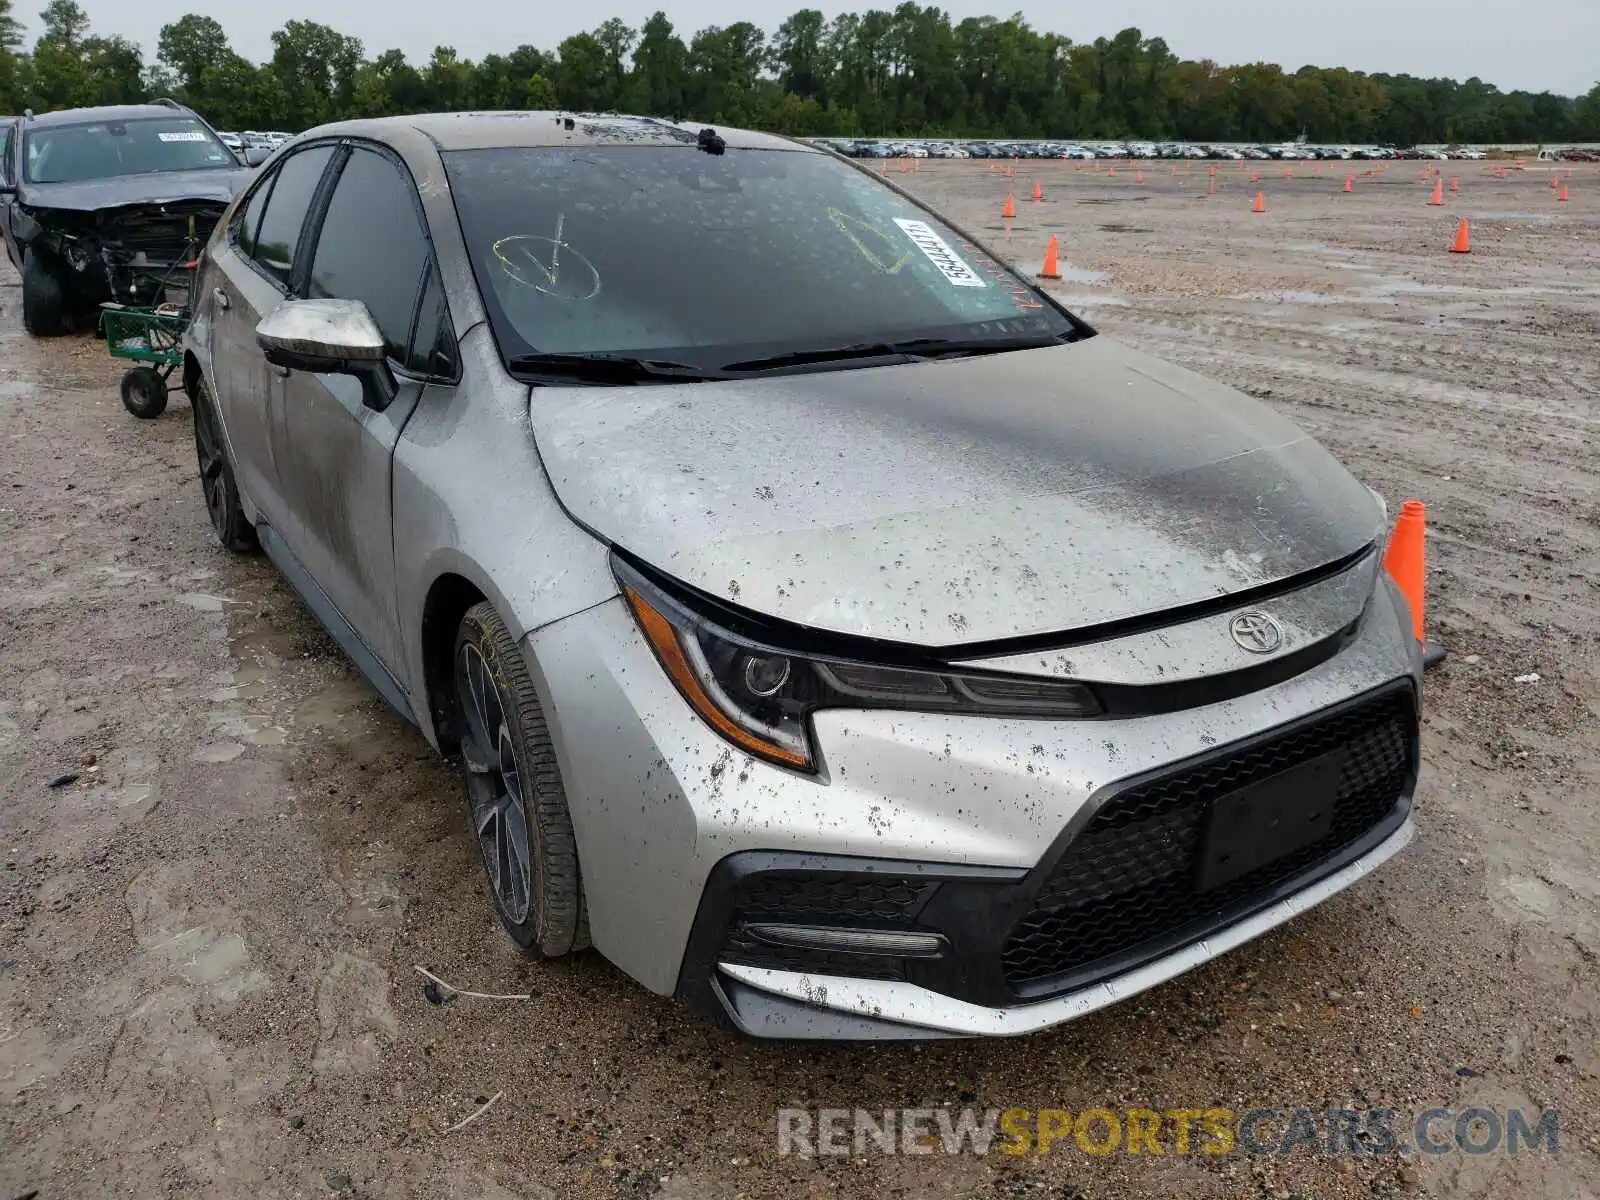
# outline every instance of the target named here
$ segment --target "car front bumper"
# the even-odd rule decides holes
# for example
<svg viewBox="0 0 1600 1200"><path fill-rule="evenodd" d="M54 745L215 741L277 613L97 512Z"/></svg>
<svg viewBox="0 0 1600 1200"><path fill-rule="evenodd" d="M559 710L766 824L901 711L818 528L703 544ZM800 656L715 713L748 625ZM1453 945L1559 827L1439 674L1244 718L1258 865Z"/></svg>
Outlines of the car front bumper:
<svg viewBox="0 0 1600 1200"><path fill-rule="evenodd" d="M1207 705L1113 719L1046 721L899 712L822 711L813 721L822 773L804 776L738 754L700 721L667 680L622 602L614 600L530 634L523 644L555 741L577 839L593 943L612 962L656 992L676 995L760 1037L903 1038L1022 1034L1070 1019L1167 979L1267 930L1347 886L1400 849L1413 834L1408 810L1417 767L1417 694L1421 663L1401 601L1384 582L1337 654L1290 678ZM1362 738L1352 778L1364 789L1360 803L1301 849L1226 886L1191 886L1214 800ZM939 953L910 956L773 945L773 928L935 934Z"/></svg>
<svg viewBox="0 0 1600 1200"><path fill-rule="evenodd" d="M912 983L814 974L722 962L710 984L729 1019L744 1033L763 1038L841 1040L908 1040L984 1036L1017 1036L1036 1032L1089 1014L1174 978L1260 936L1344 890L1407 846L1416 833L1409 815L1367 853L1263 909L1119 975L1040 1001L1006 1007L975 1004Z"/></svg>

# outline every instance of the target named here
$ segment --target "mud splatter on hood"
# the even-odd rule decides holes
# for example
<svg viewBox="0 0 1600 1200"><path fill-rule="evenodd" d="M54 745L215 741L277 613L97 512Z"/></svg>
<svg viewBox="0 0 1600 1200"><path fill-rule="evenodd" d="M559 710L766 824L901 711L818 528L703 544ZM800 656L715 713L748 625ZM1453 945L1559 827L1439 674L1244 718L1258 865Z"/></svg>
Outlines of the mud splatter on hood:
<svg viewBox="0 0 1600 1200"><path fill-rule="evenodd" d="M1381 516L1373 496L1316 442L1263 405L1231 389L1137 353L1103 336L1063 347L958 360L728 382L629 388L538 387L530 398L533 430L559 496L577 520L674 577L749 608L812 627L929 646L955 646L1100 624L1279 581L1347 556L1378 536Z"/></svg>

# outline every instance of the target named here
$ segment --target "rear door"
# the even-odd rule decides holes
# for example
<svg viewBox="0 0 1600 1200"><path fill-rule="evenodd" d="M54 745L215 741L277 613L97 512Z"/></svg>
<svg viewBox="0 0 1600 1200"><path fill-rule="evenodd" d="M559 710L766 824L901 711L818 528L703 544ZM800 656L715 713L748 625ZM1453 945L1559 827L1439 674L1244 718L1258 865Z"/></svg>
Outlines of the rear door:
<svg viewBox="0 0 1600 1200"><path fill-rule="evenodd" d="M294 265L311 208L337 147L330 144L314 145L284 158L254 185L245 203L236 210L231 226L202 281L214 326L211 340L213 380L239 488L274 528L283 530L290 516L282 494L276 448L271 435L282 370L267 363L255 339L255 327L262 317L289 294Z"/></svg>
<svg viewBox="0 0 1600 1200"><path fill-rule="evenodd" d="M407 169L384 148L357 143L339 167L311 244L303 291L307 297L358 300L366 304L385 339L389 364L399 385L395 400L381 413L365 407L360 381L349 376L290 371L282 381L281 421L273 428L281 483L295 518L285 534L291 549L370 651L394 673L403 656L396 610L392 517L392 455L405 422L429 390L454 384L455 345L418 191Z"/></svg>

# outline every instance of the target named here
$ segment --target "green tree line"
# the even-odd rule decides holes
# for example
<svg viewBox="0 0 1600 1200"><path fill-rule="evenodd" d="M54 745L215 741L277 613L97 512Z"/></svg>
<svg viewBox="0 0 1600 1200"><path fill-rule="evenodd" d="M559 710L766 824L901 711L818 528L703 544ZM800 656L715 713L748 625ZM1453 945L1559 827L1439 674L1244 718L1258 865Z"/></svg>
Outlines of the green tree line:
<svg viewBox="0 0 1600 1200"><path fill-rule="evenodd" d="M660 11L636 29L615 18L546 50L528 44L474 62L441 45L423 65L392 49L369 58L361 40L314 21L290 19L273 35L271 60L255 64L236 52L216 19L191 13L162 28L152 62L126 38L96 36L76 0L52 0L40 15L41 32L28 50L10 0L0 0L0 108L14 113L177 96L222 128L299 130L330 119L473 108L553 108L651 113L807 135L903 135L1280 141L1303 133L1313 141L1393 143L1600 141L1600 83L1582 97L1502 90L1475 77L1462 82L1307 66L1291 74L1268 62L1228 66L1178 58L1162 39L1132 28L1085 43L1033 29L1020 16L963 18L914 3L827 18L815 8L797 11L770 33L748 22L701 29L685 38Z"/></svg>

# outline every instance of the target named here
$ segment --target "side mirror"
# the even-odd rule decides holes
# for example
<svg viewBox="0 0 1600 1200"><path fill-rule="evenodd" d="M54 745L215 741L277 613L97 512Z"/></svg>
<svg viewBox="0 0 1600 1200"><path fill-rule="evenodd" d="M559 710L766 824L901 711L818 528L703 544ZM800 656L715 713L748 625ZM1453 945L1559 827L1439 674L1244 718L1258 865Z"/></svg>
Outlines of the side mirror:
<svg viewBox="0 0 1600 1200"><path fill-rule="evenodd" d="M283 300L258 323L255 336L266 360L277 366L319 374L347 374L362 381L364 403L368 408L381 412L389 406L397 392L397 382L388 365L384 339L365 304L361 301L332 299Z"/></svg>
<svg viewBox="0 0 1600 1200"><path fill-rule="evenodd" d="M245 166L258 167L273 153L270 148L258 146L250 146L244 148L242 152L242 160Z"/></svg>

